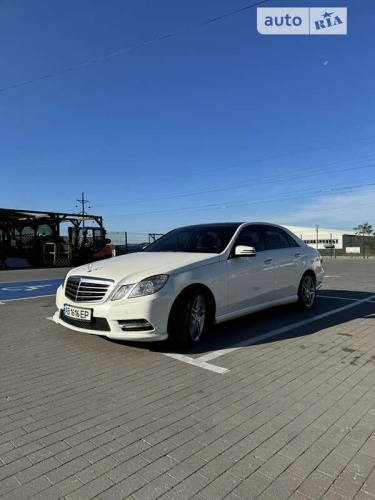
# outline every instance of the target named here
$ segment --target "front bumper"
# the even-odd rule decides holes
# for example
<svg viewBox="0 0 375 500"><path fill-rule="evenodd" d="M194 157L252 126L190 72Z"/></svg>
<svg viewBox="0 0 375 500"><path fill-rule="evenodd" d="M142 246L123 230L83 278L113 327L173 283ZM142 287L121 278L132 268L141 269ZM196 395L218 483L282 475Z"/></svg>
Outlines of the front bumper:
<svg viewBox="0 0 375 500"><path fill-rule="evenodd" d="M97 335L105 336L112 339L146 342L151 341L162 341L168 339L167 326L171 302L168 296L158 294L132 299L124 299L114 302L108 300L102 303L74 303L66 297L60 287L57 292L56 299L57 310L53 317L54 322L72 330ZM66 317L63 313L64 304L74 307L88 308L92 310L92 321L87 321Z"/></svg>

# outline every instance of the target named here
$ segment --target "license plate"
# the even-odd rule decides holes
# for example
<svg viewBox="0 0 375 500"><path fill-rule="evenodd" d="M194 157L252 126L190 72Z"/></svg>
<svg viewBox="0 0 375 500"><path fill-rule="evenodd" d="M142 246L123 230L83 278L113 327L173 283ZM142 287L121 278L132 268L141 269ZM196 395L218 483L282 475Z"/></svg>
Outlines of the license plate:
<svg viewBox="0 0 375 500"><path fill-rule="evenodd" d="M92 310L90 309L81 308L73 307L70 306L65 304L63 310L64 317L65 316L74 319L80 320L83 321L91 321L92 317Z"/></svg>

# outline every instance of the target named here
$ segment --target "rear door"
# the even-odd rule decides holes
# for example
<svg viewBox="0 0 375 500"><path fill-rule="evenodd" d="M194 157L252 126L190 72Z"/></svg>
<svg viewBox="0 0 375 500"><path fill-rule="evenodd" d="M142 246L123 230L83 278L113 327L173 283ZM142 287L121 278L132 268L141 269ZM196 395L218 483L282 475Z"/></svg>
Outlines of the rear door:
<svg viewBox="0 0 375 500"><path fill-rule="evenodd" d="M269 225L264 225L265 243L268 250L272 252L274 261L274 268L275 272L274 277L274 299L278 300L298 294L298 288L301 276L301 257L302 253L299 244L285 231L280 227Z"/></svg>

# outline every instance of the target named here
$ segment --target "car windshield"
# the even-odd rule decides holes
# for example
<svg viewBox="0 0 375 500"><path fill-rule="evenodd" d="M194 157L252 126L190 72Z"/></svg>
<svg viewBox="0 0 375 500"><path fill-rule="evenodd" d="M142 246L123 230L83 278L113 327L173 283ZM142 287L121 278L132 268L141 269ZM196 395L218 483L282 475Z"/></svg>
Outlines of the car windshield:
<svg viewBox="0 0 375 500"><path fill-rule="evenodd" d="M145 252L180 252L203 253L221 253L227 246L234 234L236 230L242 223L229 223L227 224L214 224L190 226L176 229L168 233L144 249Z"/></svg>

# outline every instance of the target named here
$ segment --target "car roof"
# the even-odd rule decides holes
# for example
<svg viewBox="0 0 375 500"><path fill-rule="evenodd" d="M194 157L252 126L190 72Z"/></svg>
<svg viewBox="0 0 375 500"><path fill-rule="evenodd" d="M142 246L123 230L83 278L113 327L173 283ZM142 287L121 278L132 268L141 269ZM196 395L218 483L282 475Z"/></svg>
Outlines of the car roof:
<svg viewBox="0 0 375 500"><path fill-rule="evenodd" d="M214 227L222 226L231 227L238 227L245 223L243 222L211 222L209 223L205 223L188 225L184 226L177 227L176 229L187 228Z"/></svg>
<svg viewBox="0 0 375 500"><path fill-rule="evenodd" d="M174 229L195 228L200 229L198 228L219 227L224 227L222 226L228 227L237 228L243 225L251 224L256 225L267 225L279 227L284 227L275 223L260 221L242 221L240 222L214 222L195 224L187 225L174 228Z"/></svg>

